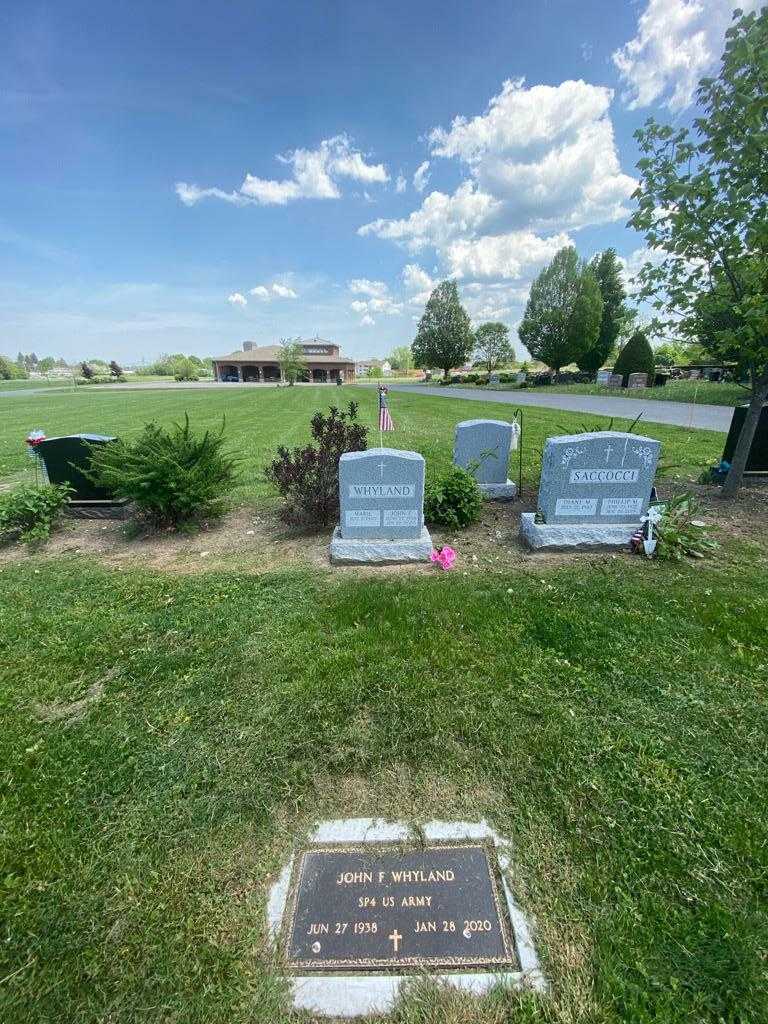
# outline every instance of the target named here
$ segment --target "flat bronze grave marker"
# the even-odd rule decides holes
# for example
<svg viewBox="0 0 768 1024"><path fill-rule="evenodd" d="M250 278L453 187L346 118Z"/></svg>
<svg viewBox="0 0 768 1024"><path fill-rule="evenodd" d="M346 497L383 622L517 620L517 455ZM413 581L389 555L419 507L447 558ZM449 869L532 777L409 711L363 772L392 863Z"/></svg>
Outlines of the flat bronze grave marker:
<svg viewBox="0 0 768 1024"><path fill-rule="evenodd" d="M477 841L462 843L431 843L422 848L370 842L359 846L317 846L302 851L297 858L284 938L284 950L288 967L301 971L366 970L395 970L417 966L456 968L501 966L518 967L493 845Z"/></svg>

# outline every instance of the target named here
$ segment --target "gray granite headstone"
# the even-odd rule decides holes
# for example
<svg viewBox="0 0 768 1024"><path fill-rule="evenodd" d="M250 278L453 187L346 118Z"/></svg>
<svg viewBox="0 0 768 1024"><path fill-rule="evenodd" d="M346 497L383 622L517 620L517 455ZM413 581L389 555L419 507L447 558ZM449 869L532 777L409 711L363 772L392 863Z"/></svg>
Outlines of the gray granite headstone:
<svg viewBox="0 0 768 1024"><path fill-rule="evenodd" d="M608 383L610 379L611 375L611 371L606 369L601 369L597 371L596 382L599 385L604 385Z"/></svg>
<svg viewBox="0 0 768 1024"><path fill-rule="evenodd" d="M622 387L623 383L623 375L619 374L611 373L605 382L606 386L613 387Z"/></svg>
<svg viewBox="0 0 768 1024"><path fill-rule="evenodd" d="M647 387L648 381L648 374L643 372L637 372L628 374L628 389L643 389Z"/></svg>
<svg viewBox="0 0 768 1024"><path fill-rule="evenodd" d="M520 384L525 383L527 379L527 374L524 372L517 372L515 379L515 383Z"/></svg>
<svg viewBox="0 0 768 1024"><path fill-rule="evenodd" d="M508 478L507 472L513 433L513 426L505 421L485 419L461 421L456 427L454 443L454 464L472 472L487 497L499 499L515 497L516 487Z"/></svg>
<svg viewBox="0 0 768 1024"><path fill-rule="evenodd" d="M500 375L497 373L491 373L488 379L488 383L492 385L496 385L500 383Z"/></svg>
<svg viewBox="0 0 768 1024"><path fill-rule="evenodd" d="M617 547L626 545L647 510L661 446L659 442L651 438L617 431L606 431L548 438L544 451L537 515L525 512L521 517L521 534L531 548Z"/></svg>
<svg viewBox="0 0 768 1024"><path fill-rule="evenodd" d="M419 453L386 448L376 448L367 451L344 453L339 462L340 521L331 544L331 557L334 562L359 562L380 563L424 560L429 558L432 548L430 536L424 524L423 511L425 464L423 456Z"/></svg>
<svg viewBox="0 0 768 1024"><path fill-rule="evenodd" d="M543 460L538 506L547 524L624 523L637 524L647 510L661 445L659 441L639 435L614 431L605 431L549 438L546 443Z"/></svg>

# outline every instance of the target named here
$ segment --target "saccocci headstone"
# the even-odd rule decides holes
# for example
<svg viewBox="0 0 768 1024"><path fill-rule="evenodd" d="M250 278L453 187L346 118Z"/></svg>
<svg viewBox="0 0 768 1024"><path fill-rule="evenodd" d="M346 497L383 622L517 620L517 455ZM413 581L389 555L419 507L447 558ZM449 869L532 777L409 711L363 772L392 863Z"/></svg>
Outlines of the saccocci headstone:
<svg viewBox="0 0 768 1024"><path fill-rule="evenodd" d="M521 528L524 539L533 547L619 546L628 542L648 507L661 445L654 438L614 431L605 431L555 437L547 440L543 457L537 517L530 513L522 515Z"/></svg>
<svg viewBox="0 0 768 1024"><path fill-rule="evenodd" d="M499 500L509 500L516 495L516 485L506 476L513 435L513 425L505 421L486 419L475 419L460 422L456 427L454 443L454 464L470 471L487 497Z"/></svg>
<svg viewBox="0 0 768 1024"><path fill-rule="evenodd" d="M418 453L387 448L376 448L365 451L344 453L339 460L339 484L340 520L331 542L331 560L337 563L367 562L372 563L419 561L428 559L432 549L431 538L424 524L423 511L425 465L423 456Z"/></svg>

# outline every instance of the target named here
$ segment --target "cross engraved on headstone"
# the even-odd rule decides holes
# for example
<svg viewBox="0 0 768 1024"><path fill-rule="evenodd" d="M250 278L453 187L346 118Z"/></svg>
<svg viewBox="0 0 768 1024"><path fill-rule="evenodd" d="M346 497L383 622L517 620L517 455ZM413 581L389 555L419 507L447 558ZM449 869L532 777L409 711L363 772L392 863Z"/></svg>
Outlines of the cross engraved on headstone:
<svg viewBox="0 0 768 1024"><path fill-rule="evenodd" d="M399 942L402 940L403 936L398 933L396 928L393 933L388 936L388 938L393 944L393 951L397 954L399 947Z"/></svg>

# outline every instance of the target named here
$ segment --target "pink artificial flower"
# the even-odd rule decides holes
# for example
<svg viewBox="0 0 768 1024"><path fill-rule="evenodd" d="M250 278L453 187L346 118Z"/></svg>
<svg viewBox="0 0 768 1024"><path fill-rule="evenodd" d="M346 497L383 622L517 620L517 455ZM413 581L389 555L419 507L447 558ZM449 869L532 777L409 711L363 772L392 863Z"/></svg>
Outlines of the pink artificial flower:
<svg viewBox="0 0 768 1024"><path fill-rule="evenodd" d="M451 569L456 558L456 551L449 546L445 545L438 550L434 549L430 556L432 562L440 565L443 570Z"/></svg>

